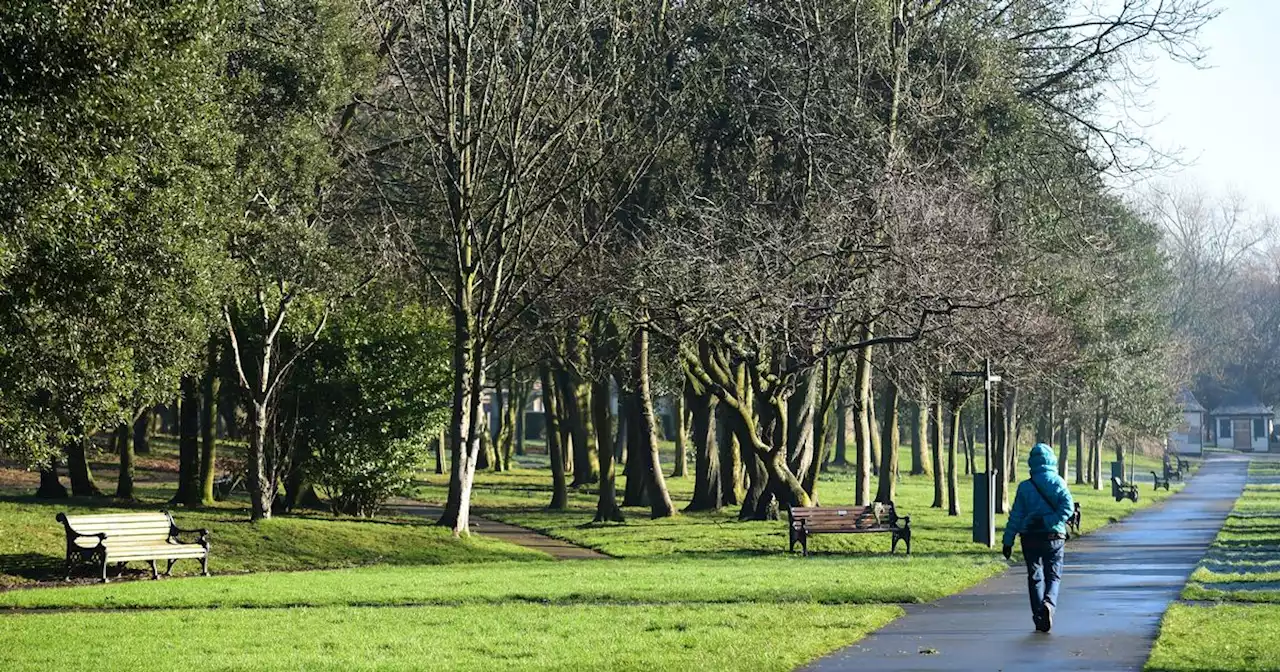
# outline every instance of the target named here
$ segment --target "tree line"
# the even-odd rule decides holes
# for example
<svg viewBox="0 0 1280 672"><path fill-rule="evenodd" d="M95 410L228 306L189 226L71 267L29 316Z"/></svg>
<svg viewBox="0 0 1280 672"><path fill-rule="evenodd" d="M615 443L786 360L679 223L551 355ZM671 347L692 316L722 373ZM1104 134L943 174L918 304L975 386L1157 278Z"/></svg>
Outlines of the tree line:
<svg viewBox="0 0 1280 672"><path fill-rule="evenodd" d="M627 473L622 505L646 503L655 518L675 514L660 460L655 396L673 397L695 467L694 509L739 506L744 519L774 516L779 507L814 504L822 465L853 461L858 503L893 499L902 413L911 412L913 472L935 472L936 504L958 514L958 449L974 381L950 375L989 359L1002 378L992 443L1004 505L1021 429L1031 424L1040 438L1075 436L1078 476L1100 484L1102 442L1114 425L1152 434L1169 424L1180 343L1170 321L1171 274L1158 220L1111 186L1114 175L1142 169L1151 152L1141 138L1102 120L1151 49L1195 62L1197 32L1216 13L1207 3L1130 0L1099 14L1072 0L649 3L552 0L262 0L181 0L126 5L102 0L23 1L0 8L0 113L9 132L0 143L0 446L57 482L56 463L67 460L73 491L91 491L85 451L90 435L112 433L125 472L134 426L159 402L182 396L183 504L207 498L214 450L195 441L223 398L248 446L244 469L254 520L297 502L317 482L349 513L366 513L415 466L415 457L443 424L450 484L443 524L465 534L476 468L507 465L530 387L541 388L555 508L565 506L569 486L598 487L597 520L620 520L616 471ZM487 398L502 428L491 437Z"/></svg>

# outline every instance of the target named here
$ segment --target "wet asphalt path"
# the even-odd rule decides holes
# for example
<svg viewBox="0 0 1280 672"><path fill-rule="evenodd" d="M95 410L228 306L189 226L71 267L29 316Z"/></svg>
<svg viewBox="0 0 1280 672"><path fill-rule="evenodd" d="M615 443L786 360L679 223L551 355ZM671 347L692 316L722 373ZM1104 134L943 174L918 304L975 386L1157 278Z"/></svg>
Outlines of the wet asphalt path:
<svg viewBox="0 0 1280 672"><path fill-rule="evenodd" d="M926 605L908 605L906 615L867 638L803 668L812 672L902 670L1032 670L1039 672L1066 670L1140 670L1146 661L1166 607L1177 599L1188 577L1207 550L1246 483L1248 458L1225 457L1208 460L1182 491L1157 506L1141 510L1125 520L1068 543L1063 583L1052 634L1035 633L1027 593L1025 568L1020 566L967 591Z"/></svg>

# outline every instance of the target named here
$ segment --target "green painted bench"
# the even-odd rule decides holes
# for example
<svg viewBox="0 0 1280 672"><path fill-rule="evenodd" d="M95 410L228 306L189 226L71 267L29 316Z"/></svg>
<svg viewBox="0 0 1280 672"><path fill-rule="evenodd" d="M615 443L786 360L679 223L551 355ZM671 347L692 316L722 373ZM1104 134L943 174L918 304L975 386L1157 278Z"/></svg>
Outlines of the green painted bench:
<svg viewBox="0 0 1280 672"><path fill-rule="evenodd" d="M169 513L163 511L154 513L141 513L90 515L69 515L60 512L55 518L64 526L66 537L66 580L70 580L71 572L77 561L90 563L101 569L101 581L107 583L107 567L112 564L122 569L128 562L149 562L153 579L159 579L156 560L168 560L165 576L169 576L176 561L182 559L200 560L203 575L208 576L209 534L208 529L182 529L177 527ZM179 535L194 534L199 536L196 542L182 542Z"/></svg>

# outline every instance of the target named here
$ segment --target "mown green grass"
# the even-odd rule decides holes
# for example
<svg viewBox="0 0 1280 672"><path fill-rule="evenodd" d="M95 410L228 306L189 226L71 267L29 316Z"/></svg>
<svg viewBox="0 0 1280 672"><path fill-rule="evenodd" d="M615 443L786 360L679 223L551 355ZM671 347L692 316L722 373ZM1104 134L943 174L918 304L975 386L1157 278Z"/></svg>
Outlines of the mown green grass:
<svg viewBox="0 0 1280 672"><path fill-rule="evenodd" d="M745 558L579 561L552 563L503 563L425 567L375 567L333 571L278 573L81 586L55 589L0 592L0 609L64 608L97 609L258 607L496 603L515 601L546 603L735 603L752 602L785 603L807 602L828 604L924 602L951 594L1004 569L1003 562L939 557L846 558L838 556L806 558L778 556Z"/></svg>
<svg viewBox="0 0 1280 672"><path fill-rule="evenodd" d="M1184 599L1199 600L1280 603L1280 486L1249 484L1236 504L1201 565L1193 573L1183 595ZM1269 463L1260 468L1255 462L1250 469L1250 480L1275 471Z"/></svg>
<svg viewBox="0 0 1280 672"><path fill-rule="evenodd" d="M1195 606L1174 604L1166 613L1162 622L1160 634L1145 669L1151 672L1248 672L1280 669L1280 608L1268 605L1235 605Z"/></svg>
<svg viewBox="0 0 1280 672"><path fill-rule="evenodd" d="M246 670L499 670L522 669L571 670L788 670L865 635L902 613L895 606L738 605L615 606L507 604L500 608L468 606L394 608L347 607L218 611L168 611L0 616L0 670L78 669L91 660L93 669L131 671L144 668Z"/></svg>
<svg viewBox="0 0 1280 672"><path fill-rule="evenodd" d="M785 551L789 542L784 521L738 521L736 506L717 512L686 513L669 519L649 520L647 508L627 507L627 523L591 524L597 495L592 487L570 491L568 510L552 512L545 509L551 495L551 485L545 471L517 468L510 472L478 474L473 494L475 509L484 515L523 526L618 557L692 556L751 553L770 554ZM944 509L930 508L933 496L932 477L901 475L895 501L900 512L911 515L914 553L997 557L1000 549L988 549L971 542L972 480L961 476L960 492L961 516L949 516ZM1094 491L1089 485L1072 485L1073 496L1082 504L1084 532L1091 531L1177 492L1183 484L1175 482L1170 492L1152 490L1148 472L1138 503L1114 501L1108 487ZM815 536L809 544L812 552L875 555L889 553L890 541L888 534ZM854 478L851 472L834 470L821 475L817 493L822 506L848 506L853 504ZM419 496L426 501L443 501L447 492L447 477L429 475L419 489ZM681 506L691 498L692 478L667 479L674 502ZM1139 478L1145 468L1159 468L1156 461L1141 457L1134 468ZM619 477L619 498L625 485L625 477ZM902 473L909 469L908 456L904 456ZM998 513L997 526L1007 517Z"/></svg>
<svg viewBox="0 0 1280 672"><path fill-rule="evenodd" d="M215 573L230 573L349 567L376 564L432 564L513 560L550 560L546 554L481 536L458 540L447 531L415 519L335 519L324 514L281 516L256 523L249 522L247 509L235 502L210 509L190 510L172 509L176 523L183 528L209 528L212 547L210 570ZM63 526L54 519L58 512L87 514L138 511L155 511L168 508L165 488L143 488L140 502L126 504L108 499L76 498L64 501L39 500L27 495L0 495L0 588L61 579L65 541ZM180 561L174 568L174 574L193 574L200 570L196 561ZM90 576L93 571L85 566L77 569L76 576Z"/></svg>

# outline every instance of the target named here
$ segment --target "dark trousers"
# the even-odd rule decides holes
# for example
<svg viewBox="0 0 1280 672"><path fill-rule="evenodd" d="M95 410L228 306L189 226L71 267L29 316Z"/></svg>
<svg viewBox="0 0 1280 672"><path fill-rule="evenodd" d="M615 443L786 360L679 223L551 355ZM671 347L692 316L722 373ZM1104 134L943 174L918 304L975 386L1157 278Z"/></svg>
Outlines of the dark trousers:
<svg viewBox="0 0 1280 672"><path fill-rule="evenodd" d="M1041 539L1023 537L1021 545L1028 572L1028 586L1032 613L1039 616L1046 603L1056 609L1064 559L1064 549L1065 541L1061 539Z"/></svg>

